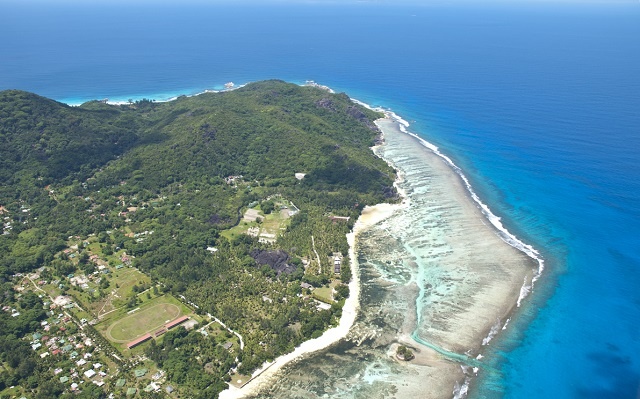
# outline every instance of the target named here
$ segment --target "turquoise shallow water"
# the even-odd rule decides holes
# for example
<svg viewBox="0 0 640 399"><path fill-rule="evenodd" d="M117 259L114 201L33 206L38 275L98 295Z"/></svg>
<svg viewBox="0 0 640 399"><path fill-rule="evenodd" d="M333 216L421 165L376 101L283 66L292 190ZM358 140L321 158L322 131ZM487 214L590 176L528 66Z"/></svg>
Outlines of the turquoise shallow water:
<svg viewBox="0 0 640 399"><path fill-rule="evenodd" d="M0 89L19 88L72 103L92 99L166 98L220 87L229 80L238 83L274 77L299 83L311 78L374 105L390 107L410 122L413 131L436 143L462 167L483 199L515 234L539 248L549 265L524 310L483 358L495 371L482 375L473 397L636 398L640 384L640 173L638 166L640 145L640 3L614 5L578 3L559 5L463 5L392 6L382 3L237 6L225 5L124 5L59 3L30 5L10 0L0 3Z"/></svg>

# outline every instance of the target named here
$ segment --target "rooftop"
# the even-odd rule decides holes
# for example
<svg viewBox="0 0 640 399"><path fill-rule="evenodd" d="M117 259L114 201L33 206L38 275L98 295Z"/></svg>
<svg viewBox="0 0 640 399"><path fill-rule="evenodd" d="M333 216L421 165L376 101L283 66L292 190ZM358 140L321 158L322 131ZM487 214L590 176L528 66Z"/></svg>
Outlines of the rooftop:
<svg viewBox="0 0 640 399"><path fill-rule="evenodd" d="M146 368L140 368L142 369L137 369L134 371L134 375L139 378L145 375L148 371Z"/></svg>

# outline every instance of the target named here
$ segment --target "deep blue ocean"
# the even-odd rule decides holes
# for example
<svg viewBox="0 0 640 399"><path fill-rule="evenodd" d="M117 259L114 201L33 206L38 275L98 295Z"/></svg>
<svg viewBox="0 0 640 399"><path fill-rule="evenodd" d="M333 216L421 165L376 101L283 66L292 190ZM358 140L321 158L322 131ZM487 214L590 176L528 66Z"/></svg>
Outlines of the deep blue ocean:
<svg viewBox="0 0 640 399"><path fill-rule="evenodd" d="M581 3L456 4L394 5L381 2L316 3L295 4L263 2L259 5L150 3L33 2L0 0L0 89L24 89L71 104L93 99L122 100L144 98L163 99L222 87L228 80L238 84L272 77L298 83L311 79L369 103L391 108L411 123L410 129L436 144L462 167L480 196L517 236L539 249L546 261L546 271L507 332L491 344L480 380L471 397L542 398L638 398L640 386L640 3L595 4Z"/></svg>

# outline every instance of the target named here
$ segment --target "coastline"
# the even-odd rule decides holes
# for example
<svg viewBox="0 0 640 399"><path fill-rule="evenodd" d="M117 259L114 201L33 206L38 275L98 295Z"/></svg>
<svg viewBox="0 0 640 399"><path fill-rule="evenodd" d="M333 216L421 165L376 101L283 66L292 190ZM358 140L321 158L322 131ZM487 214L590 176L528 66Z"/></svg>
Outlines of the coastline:
<svg viewBox="0 0 640 399"><path fill-rule="evenodd" d="M168 95L161 95L161 100L152 99L150 100L156 103L162 103L174 101L182 97L195 97L204 94L226 92L236 90L243 87L252 82L248 82L230 87L226 87L219 89L206 89L199 91L191 92L191 94L179 94L173 93ZM108 98L102 100L92 99L81 101L69 101L69 99L55 100L76 108L87 102L94 101L104 101L106 104L119 106L131 104L129 100L123 100L119 98L115 100L111 100ZM148 98L144 95L136 95L131 97L130 100L134 102ZM154 97L153 95L148 97Z"/></svg>
<svg viewBox="0 0 640 399"><path fill-rule="evenodd" d="M352 273L352 279L349 284L350 294L346 300L342 310L342 314L338 326L326 330L320 337L306 341L294 349L294 351L280 356L270 363L265 364L254 372L250 380L240 388L230 386L219 394L219 399L239 399L258 394L264 388L271 385L280 369L306 356L327 348L345 338L354 324L360 307L360 293L361 289L359 267L356 254L357 238L360 233L390 216L400 204L381 203L373 206L366 206L355 223L352 232L346 235L349 245L350 266Z"/></svg>
<svg viewBox="0 0 640 399"><path fill-rule="evenodd" d="M362 232L391 216L397 208L405 205L408 198L399 186L402 177L398 175L394 185L402 200L401 204L382 203L371 206L366 206L355 223L352 232L347 234L352 279L349 284L350 295L345 301L338 326L326 330L320 337L306 341L294 349L294 351L280 356L270 363L266 363L261 367L253 372L250 380L240 388L231 385L219 394L219 399L239 399L257 394L274 379L278 371L284 367L306 356L327 348L345 338L354 324L360 307L360 295L361 289L359 267L356 253L357 237ZM312 81L307 81L305 85L327 91L331 93L335 93L332 89ZM354 102L369 108L369 106L354 99ZM375 153L378 146L374 146L370 149ZM385 133L380 131L383 138Z"/></svg>
<svg viewBox="0 0 640 399"><path fill-rule="evenodd" d="M420 374L433 390L427 394L419 391L412 377L408 377L399 392L409 395L427 396L431 398L464 397L482 366L482 351L500 331L506 329L512 314L531 291L544 268L544 262L533 247L524 243L505 229L500 220L478 197L461 169L434 145L407 130L410 124L391 111L373 107L357 100L352 102L384 113L386 117L375 121L384 140L390 135L407 138L410 146L419 147L432 158L429 165L445 180L455 186L453 197L462 204L467 217L482 221L478 228L488 230L504 244L537 263L537 272L525 267L514 273L500 271L499 276L507 276L508 283L486 287L487 278L478 278L465 288L465 295L448 298L446 293L437 293L445 299L441 302L427 298L430 284L424 282L430 277L428 263L414 262L417 254L411 253L415 277L403 287L414 298L413 302L407 297L403 298L409 305L401 328L397 330L386 351L387 357L393 357L394 349L399 343L415 348L416 360L401 366ZM404 170L396 162L406 154L390 157L386 142L372 148L373 152L384 160L398 172L394 185L402 198L401 204L384 203L366 207L347 236L353 277L349 284L350 294L345 303L338 325L327 330L320 337L304 342L290 353L282 355L254 372L250 380L241 389L231 385L218 396L224 399L232 399L258 395L269 388L280 377L279 372L285 367L304 359L343 340L353 340L354 325L360 312L361 294L360 268L357 253L359 247L358 236L389 218L398 210L411 215L411 209L414 197L411 192L414 181L410 171ZM448 284L457 284L464 274L459 270L444 268L442 281ZM306 85L333 92L330 88L308 81ZM483 293L474 296L468 289L472 286ZM513 256L503 250L504 260ZM206 90L188 97L216 91ZM491 273L495 266L482 269ZM468 253L457 260L471 257ZM443 321L447 316L456 320ZM174 97L164 101L172 101L179 97ZM439 241L437 246L446 245ZM424 242L416 247L425 246Z"/></svg>
<svg viewBox="0 0 640 399"><path fill-rule="evenodd" d="M428 149L423 153L431 153L442 160L443 165L438 166L438 158L430 161L437 173L443 174L449 171L455 172L455 177L448 177L450 183L454 183L457 187L451 189L461 196L456 200L464 200L463 196L472 204L462 204L469 217L474 218L480 217L483 228L497 236L501 241L517 251L517 254L526 255L529 261L535 261L539 266L535 273L528 276L532 282L538 277L543 267L543 260L537 257L537 251L531 247L523 243L505 229L500 222L500 218L496 217L489 209L486 205L481 202L471 187L469 182L460 169L447 157L440 153L436 147L414 134L407 132L404 128L406 122L394 117L378 121L378 126L384 131L387 138L393 130L393 124L397 123L399 127L397 131L402 132L400 136L404 135L408 137L418 145ZM525 290L521 287L530 287L531 283L519 286L519 294L513 307L518 307L525 296L521 293ZM490 226L484 223L485 220L490 222Z"/></svg>
<svg viewBox="0 0 640 399"><path fill-rule="evenodd" d="M395 223L403 223L423 232L413 234L390 229L386 239L395 239L403 243L398 250L410 252L406 261L414 271L414 277L403 286L413 291L407 297L407 303L411 304L412 296L416 298L410 309L415 316L407 316L398 336L401 342L416 345L458 364L464 374L455 379L453 394L445 391L432 397L464 397L468 392L469 386L483 367L481 360L483 348L507 326L514 311L519 307L543 269L543 263L533 248L523 243L505 229L498 218L477 197L463 173L449 158L440 153L436 147L406 130L408 123L390 112L386 112L387 118L375 122L389 141L377 154L390 161L395 169L407 175L408 196L412 201L404 215L395 215ZM447 379L445 369L428 377L430 386Z"/></svg>
<svg viewBox="0 0 640 399"><path fill-rule="evenodd" d="M375 121L384 139L383 144L371 148L373 152L397 170L397 178L394 184L403 201L397 204L384 203L365 208L348 237L353 279L349 284L351 294L345 304L339 325L326 331L321 337L303 343L292 352L281 356L255 372L251 380L241 388L231 387L220 394L221 399L233 399L264 394L296 367L291 367L279 374L284 367L310 358L310 354L326 349L344 339L360 346L363 340L374 339L377 354L396 364L397 369L389 373L399 380L390 382L400 397L461 398L466 396L471 385L482 368L482 352L495 336L505 329L514 311L518 308L542 270L543 264L536 251L510 234L475 194L461 170L434 146L406 130L408 123L389 111L383 111L387 117ZM361 272L369 275L372 268L379 275L364 284L380 286L393 306L377 304L361 310ZM393 330L379 331L371 330L370 312L390 320L388 327L397 323ZM416 358L410 362L398 362L393 351L400 344L413 348ZM413 277L404 281L390 277L398 266L398 261ZM378 263L359 265L357 254L366 253ZM432 388L427 392L422 391L423 383ZM364 241L357 240L364 232Z"/></svg>

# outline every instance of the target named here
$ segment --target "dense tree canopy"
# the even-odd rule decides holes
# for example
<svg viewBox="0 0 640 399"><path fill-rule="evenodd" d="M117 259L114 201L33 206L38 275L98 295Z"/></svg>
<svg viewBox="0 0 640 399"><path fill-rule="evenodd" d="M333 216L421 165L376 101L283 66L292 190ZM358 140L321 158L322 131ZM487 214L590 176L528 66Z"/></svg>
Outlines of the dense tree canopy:
<svg viewBox="0 0 640 399"><path fill-rule="evenodd" d="M67 276L77 266L89 274L94 266L81 247L75 264L61 255L69 236L84 237L95 235L105 255L123 249L134 258L134 265L163 285L163 289L187 298L198 306L200 312L211 312L245 335L246 347L238 356L240 372L248 372L311 337L317 336L340 315L342 301L322 312L302 299L300 284L303 280L319 286L339 277L344 284L351 278L346 257L340 275L334 275L332 254L348 255L346 236L364 206L394 199L394 171L369 150L380 134L371 122L382 115L352 103L346 95L270 80L223 93L209 93L165 103L143 101L117 106L94 101L75 108L32 94L18 91L0 91L0 215L3 224L0 239L0 284L9 281L10 276L46 266L57 276ZM235 360L198 334L173 333L166 336L162 347L151 347L148 355L160 364L171 365L171 378L178 383L191 384L195 396L224 386L221 377ZM229 229L241 225L243 212L251 206L260 206L264 215L281 212L277 205L283 199L291 203L291 217L276 238L269 242L244 234L232 235ZM40 317L36 310L25 310L25 316L0 323L2 336L26 334ZM10 378L26 378L33 373L32 356L6 357L14 372ZM210 374L193 377L203 368L184 357L196 352L210 364ZM1 353L21 354L21 346L0 338ZM302 259L320 259L320 269L304 270ZM336 301L349 295L346 285L336 285ZM218 356L215 362L200 352L209 345ZM12 301L10 289L0 293ZM25 309L35 309L25 297ZM57 392L57 385L41 389ZM184 351L170 351L179 344ZM301 181L296 174L306 174Z"/></svg>

